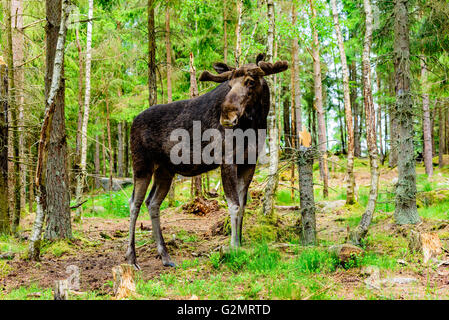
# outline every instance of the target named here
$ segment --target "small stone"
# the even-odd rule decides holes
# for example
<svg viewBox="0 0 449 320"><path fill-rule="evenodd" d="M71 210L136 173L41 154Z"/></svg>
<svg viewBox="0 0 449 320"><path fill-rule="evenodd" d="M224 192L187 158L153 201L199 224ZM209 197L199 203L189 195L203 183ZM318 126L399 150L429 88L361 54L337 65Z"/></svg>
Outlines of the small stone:
<svg viewBox="0 0 449 320"><path fill-rule="evenodd" d="M196 295L192 295L189 299L190 300L199 300L199 299Z"/></svg>
<svg viewBox="0 0 449 320"><path fill-rule="evenodd" d="M408 284L413 283L419 281L415 278L409 277L395 277L393 278L388 278L383 281L383 282L387 282L391 284Z"/></svg>

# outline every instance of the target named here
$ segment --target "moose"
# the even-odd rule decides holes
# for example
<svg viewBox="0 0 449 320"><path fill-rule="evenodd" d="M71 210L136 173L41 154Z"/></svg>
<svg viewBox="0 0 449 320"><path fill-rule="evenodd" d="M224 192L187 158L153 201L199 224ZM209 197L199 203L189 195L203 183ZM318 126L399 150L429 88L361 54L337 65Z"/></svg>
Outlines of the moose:
<svg viewBox="0 0 449 320"><path fill-rule="evenodd" d="M256 63L250 63L237 68L231 67L224 63L216 63L212 66L218 74L205 71L199 76L199 81L209 81L220 83L215 89L196 98L152 106L139 114L133 121L130 136L134 187L130 201L130 218L128 247L125 258L128 263L139 269L136 258L135 245L135 227L140 208L144 200L150 214L152 225L152 233L164 266L175 266L167 251L160 225L160 206L169 191L175 174L192 177L220 167L222 183L230 215L231 229L231 247L241 246L243 217L247 198L247 192L255 171L256 164L246 162L238 164L226 161L207 163L202 160L198 163L173 163L170 158L171 150L177 143L170 138L173 131L180 128L192 134L194 122L200 122L202 132L208 129L215 129L224 135L226 129L257 130L267 128L267 118L270 107L270 91L264 76L279 73L288 69L288 64L285 60L274 63L264 62L265 54L260 53L256 59ZM149 185L153 178L153 184L148 197L144 199ZM248 146L244 146L245 160ZM194 149L189 152L193 158ZM202 141L202 147L207 142ZM258 142L256 148L261 148Z"/></svg>

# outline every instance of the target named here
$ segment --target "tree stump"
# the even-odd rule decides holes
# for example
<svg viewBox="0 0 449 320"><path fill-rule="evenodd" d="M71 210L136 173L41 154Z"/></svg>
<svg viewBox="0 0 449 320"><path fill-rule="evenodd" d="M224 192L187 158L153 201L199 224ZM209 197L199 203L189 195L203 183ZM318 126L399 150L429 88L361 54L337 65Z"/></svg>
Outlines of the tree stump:
<svg viewBox="0 0 449 320"><path fill-rule="evenodd" d="M69 282L66 278L65 280L57 280L55 281L54 296L54 300L68 300L69 294Z"/></svg>
<svg viewBox="0 0 449 320"><path fill-rule="evenodd" d="M136 288L134 278L134 266L127 264L122 264L119 266L117 266L112 269L114 283L113 288L114 295L116 300L126 299L133 295L136 295Z"/></svg>
<svg viewBox="0 0 449 320"><path fill-rule="evenodd" d="M417 252L423 254L423 263L427 263L430 259L435 257L442 253L442 244L439 238L437 233L421 233L414 230L410 230L409 243L409 248L411 252Z"/></svg>

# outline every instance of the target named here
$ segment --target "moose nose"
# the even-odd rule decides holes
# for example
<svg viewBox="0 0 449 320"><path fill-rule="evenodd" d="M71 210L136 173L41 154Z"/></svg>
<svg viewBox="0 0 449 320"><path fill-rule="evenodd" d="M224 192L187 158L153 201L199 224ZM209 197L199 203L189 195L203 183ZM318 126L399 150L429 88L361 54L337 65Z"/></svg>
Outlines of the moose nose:
<svg viewBox="0 0 449 320"><path fill-rule="evenodd" d="M232 127L236 125L237 125L238 119L238 117L235 117L235 118L231 120L227 119L223 119L221 123L224 127Z"/></svg>

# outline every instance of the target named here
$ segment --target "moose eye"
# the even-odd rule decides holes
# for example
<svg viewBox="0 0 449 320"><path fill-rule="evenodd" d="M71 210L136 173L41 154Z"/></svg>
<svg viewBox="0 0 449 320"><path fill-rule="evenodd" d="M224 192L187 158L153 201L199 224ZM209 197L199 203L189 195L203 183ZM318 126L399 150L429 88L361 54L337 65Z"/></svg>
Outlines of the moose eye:
<svg viewBox="0 0 449 320"><path fill-rule="evenodd" d="M254 86L255 85L255 81L251 79L247 79L246 81L246 85L250 87Z"/></svg>

